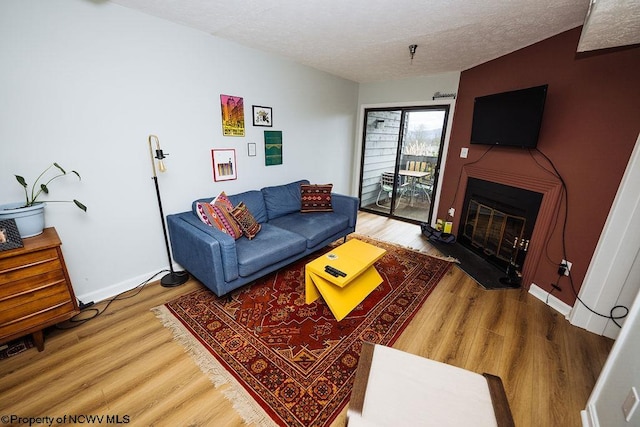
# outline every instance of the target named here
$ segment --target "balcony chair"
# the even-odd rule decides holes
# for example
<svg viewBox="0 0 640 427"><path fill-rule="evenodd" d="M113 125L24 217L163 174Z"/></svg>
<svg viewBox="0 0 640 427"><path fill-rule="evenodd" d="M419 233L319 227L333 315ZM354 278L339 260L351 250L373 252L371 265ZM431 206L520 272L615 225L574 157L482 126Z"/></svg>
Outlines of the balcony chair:
<svg viewBox="0 0 640 427"><path fill-rule="evenodd" d="M395 174L392 172L382 172L380 180L380 189L377 197L376 204L379 207L386 208L387 206L382 205L380 202L382 194L385 193L388 200L391 200L394 189L394 182ZM395 189L397 194L395 207L397 207L401 199L409 189L409 183L400 183L398 179Z"/></svg>
<svg viewBox="0 0 640 427"><path fill-rule="evenodd" d="M407 161L407 170L413 170L423 172L429 172L428 176L422 178L418 178L415 182L414 189L415 193L421 197L425 198L431 204L431 195L433 191L433 176L432 165L425 161L421 162L413 161Z"/></svg>

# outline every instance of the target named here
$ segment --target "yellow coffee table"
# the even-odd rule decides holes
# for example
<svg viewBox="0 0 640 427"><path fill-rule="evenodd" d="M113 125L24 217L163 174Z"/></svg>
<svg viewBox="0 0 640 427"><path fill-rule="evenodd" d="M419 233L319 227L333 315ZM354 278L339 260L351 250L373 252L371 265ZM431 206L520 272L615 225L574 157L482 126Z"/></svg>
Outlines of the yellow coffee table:
<svg viewBox="0 0 640 427"><path fill-rule="evenodd" d="M309 263L305 266L305 303L310 304L322 296L337 320L340 321L371 293L383 280L373 265L379 259L385 254L385 250L359 240L352 239ZM333 275L326 271L326 265L346 274L337 276Z"/></svg>

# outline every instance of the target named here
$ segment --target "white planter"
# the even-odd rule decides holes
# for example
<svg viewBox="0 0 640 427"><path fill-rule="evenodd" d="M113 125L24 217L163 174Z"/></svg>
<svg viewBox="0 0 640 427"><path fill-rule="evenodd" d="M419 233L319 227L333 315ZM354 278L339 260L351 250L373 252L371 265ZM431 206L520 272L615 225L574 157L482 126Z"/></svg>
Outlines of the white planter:
<svg viewBox="0 0 640 427"><path fill-rule="evenodd" d="M42 233L44 228L44 203L36 203L35 205L27 207L20 207L25 203L19 202L8 204L0 205L0 220L13 219L15 220L21 238L31 237Z"/></svg>

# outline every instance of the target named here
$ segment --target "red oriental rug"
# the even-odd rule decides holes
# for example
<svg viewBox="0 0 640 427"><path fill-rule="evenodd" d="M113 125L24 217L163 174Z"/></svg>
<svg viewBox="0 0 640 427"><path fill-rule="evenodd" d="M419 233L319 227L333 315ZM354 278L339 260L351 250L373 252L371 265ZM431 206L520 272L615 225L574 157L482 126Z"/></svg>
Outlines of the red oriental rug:
<svg viewBox="0 0 640 427"><path fill-rule="evenodd" d="M262 425L303 426L328 426L344 408L349 399L363 341L392 345L450 267L449 262L415 251L361 236L356 237L385 249L387 253L374 265L385 281L341 322L337 322L322 299L309 305L305 305L304 266L321 253L314 254L233 293L231 300L217 297L207 289L192 292L154 309L165 325L173 330L175 338L185 346L202 369L216 385L232 384L223 390L246 422Z"/></svg>

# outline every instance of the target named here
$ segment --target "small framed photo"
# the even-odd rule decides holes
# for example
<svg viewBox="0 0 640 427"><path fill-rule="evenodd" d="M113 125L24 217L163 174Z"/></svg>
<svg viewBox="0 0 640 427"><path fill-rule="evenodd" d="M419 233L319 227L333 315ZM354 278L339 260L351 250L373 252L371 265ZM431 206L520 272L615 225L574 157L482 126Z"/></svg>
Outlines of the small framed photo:
<svg viewBox="0 0 640 427"><path fill-rule="evenodd" d="M214 181L218 182L219 181L233 180L237 179L237 169L235 149L212 149L212 157Z"/></svg>
<svg viewBox="0 0 640 427"><path fill-rule="evenodd" d="M248 156L251 157L256 156L256 143L248 143Z"/></svg>
<svg viewBox="0 0 640 427"><path fill-rule="evenodd" d="M19 248L23 247L23 242L21 238L14 219L9 219L5 220L0 220L0 251L2 251Z"/></svg>
<svg viewBox="0 0 640 427"><path fill-rule="evenodd" d="M258 106L254 105L252 106L253 116L253 125L256 126L268 127L272 127L273 123L272 114L272 108L270 107Z"/></svg>

